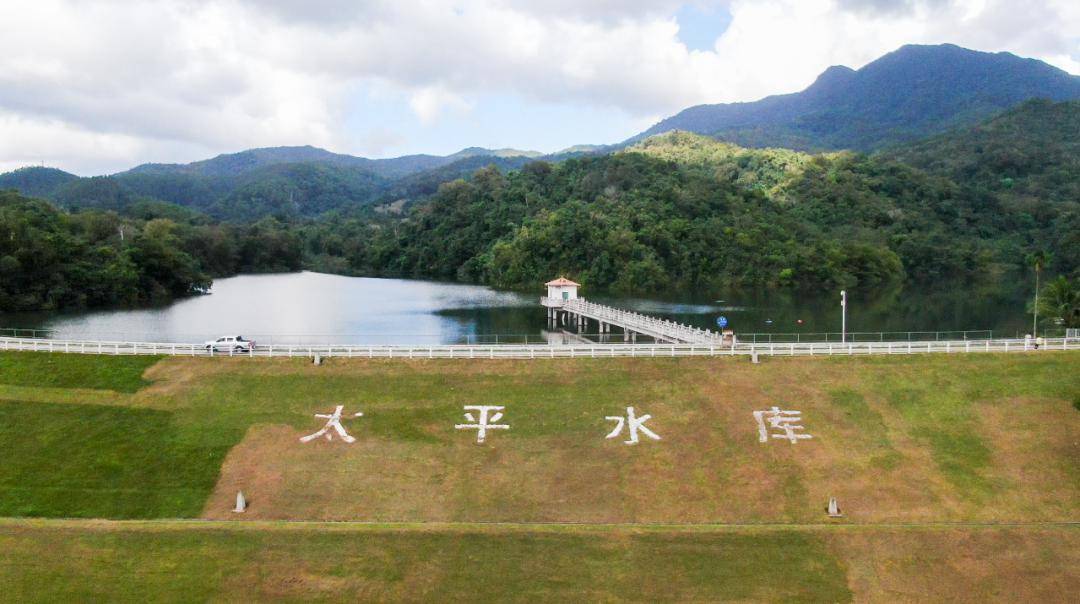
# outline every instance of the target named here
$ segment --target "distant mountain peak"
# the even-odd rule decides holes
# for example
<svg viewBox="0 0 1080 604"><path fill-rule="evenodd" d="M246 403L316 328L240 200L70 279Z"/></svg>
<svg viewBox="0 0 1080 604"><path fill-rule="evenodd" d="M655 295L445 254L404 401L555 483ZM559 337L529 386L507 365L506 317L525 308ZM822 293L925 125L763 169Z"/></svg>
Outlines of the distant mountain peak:
<svg viewBox="0 0 1080 604"><path fill-rule="evenodd" d="M828 67L807 89L796 93L772 96L754 102L694 106L664 120L626 142L631 143L661 132L677 129L708 135L749 147L786 147L801 150L822 150L843 149L872 150L925 137L958 126L972 124L1034 97L1060 101L1080 98L1080 78L1038 60L1022 58L1007 52L991 53L967 49L951 44L933 45L905 45L856 70L842 66Z"/></svg>
<svg viewBox="0 0 1080 604"><path fill-rule="evenodd" d="M448 156L449 158L458 159L480 156L487 156L504 158L517 157L539 157L544 155L542 152L509 148L491 149L473 146L475 147L468 147Z"/></svg>
<svg viewBox="0 0 1080 604"><path fill-rule="evenodd" d="M26 166L7 173L0 174L0 190L9 188L18 190L25 195L36 197L51 197L58 190L69 183L80 179L75 175L56 168L42 166Z"/></svg>
<svg viewBox="0 0 1080 604"><path fill-rule="evenodd" d="M846 66L838 65L834 65L829 67L817 77L815 81L809 88L810 89L821 86L830 86L839 83L849 82L857 74L856 70Z"/></svg>

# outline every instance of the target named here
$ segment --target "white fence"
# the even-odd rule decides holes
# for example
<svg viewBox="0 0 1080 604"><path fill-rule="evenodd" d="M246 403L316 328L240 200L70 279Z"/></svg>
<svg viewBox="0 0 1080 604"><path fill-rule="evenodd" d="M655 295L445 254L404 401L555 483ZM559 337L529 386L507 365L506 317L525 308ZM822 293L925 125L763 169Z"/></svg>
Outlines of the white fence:
<svg viewBox="0 0 1080 604"><path fill-rule="evenodd" d="M1001 353L1035 351L1034 340L1010 339L932 341L861 342L741 343L734 347L684 344L502 345L382 346L331 345L321 346L259 346L250 351L215 351L198 344L56 340L21 338L0 338L0 350L30 351L116 355L162 355L210 357L314 357L399 358L518 359L565 358L657 357L719 356L742 355L785 356L810 356L990 352ZM1050 338L1043 340L1038 350L1080 350L1080 338Z"/></svg>

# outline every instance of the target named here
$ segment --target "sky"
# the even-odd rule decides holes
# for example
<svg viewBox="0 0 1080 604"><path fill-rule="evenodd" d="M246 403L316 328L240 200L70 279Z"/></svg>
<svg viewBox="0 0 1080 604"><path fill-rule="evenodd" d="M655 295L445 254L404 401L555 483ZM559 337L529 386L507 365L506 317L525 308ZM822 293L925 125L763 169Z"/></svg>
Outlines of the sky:
<svg viewBox="0 0 1080 604"><path fill-rule="evenodd" d="M575 145L619 142L686 107L697 104L755 100L768 95L802 90L830 65L861 66L907 43L953 43L969 48L1037 58L1080 75L1080 3L1073 0L705 0L366 0L0 0L0 172L27 165L49 165L82 175L115 173L145 162L187 162L254 147L308 144L355 156L390 157L415 153L448 154L469 146L506 147L551 152Z"/></svg>

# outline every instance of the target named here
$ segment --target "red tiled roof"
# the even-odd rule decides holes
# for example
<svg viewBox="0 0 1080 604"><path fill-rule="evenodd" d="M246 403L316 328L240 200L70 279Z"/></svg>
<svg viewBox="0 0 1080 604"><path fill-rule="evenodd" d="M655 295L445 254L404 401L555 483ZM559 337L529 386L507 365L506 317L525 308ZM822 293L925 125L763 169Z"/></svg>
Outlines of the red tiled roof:
<svg viewBox="0 0 1080 604"><path fill-rule="evenodd" d="M550 281L545 284L547 286L579 286L581 285L565 278L565 277L561 277L555 280Z"/></svg>

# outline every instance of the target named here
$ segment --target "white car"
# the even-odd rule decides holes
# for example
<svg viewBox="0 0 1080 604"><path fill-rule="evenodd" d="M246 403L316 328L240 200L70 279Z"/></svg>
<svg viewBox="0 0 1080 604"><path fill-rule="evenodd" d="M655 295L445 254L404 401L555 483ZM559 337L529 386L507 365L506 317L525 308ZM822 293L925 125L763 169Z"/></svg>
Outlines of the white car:
<svg viewBox="0 0 1080 604"><path fill-rule="evenodd" d="M255 345L254 341L244 339L242 336L224 336L215 340L206 342L205 347L207 350L220 351L248 352L254 349Z"/></svg>

